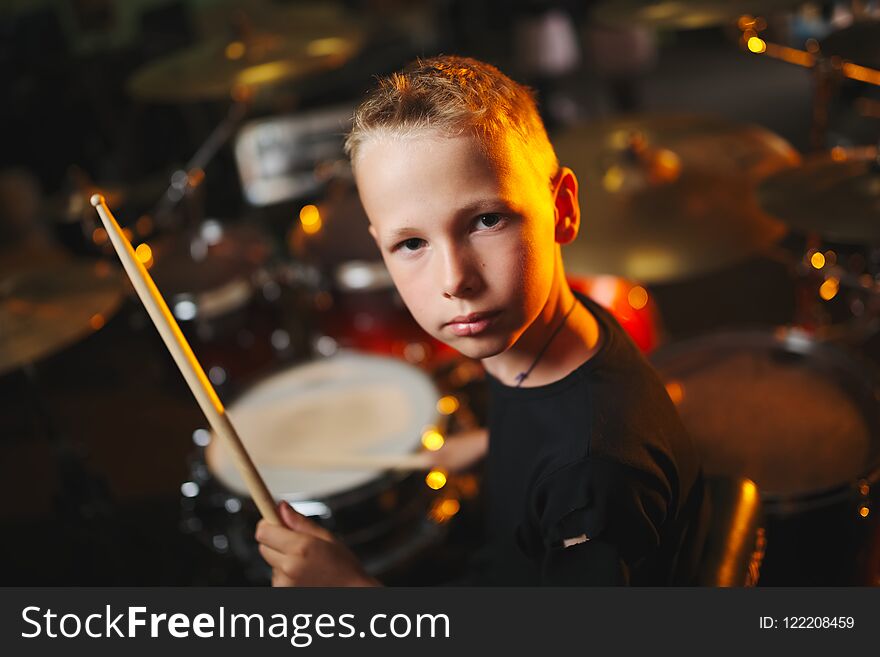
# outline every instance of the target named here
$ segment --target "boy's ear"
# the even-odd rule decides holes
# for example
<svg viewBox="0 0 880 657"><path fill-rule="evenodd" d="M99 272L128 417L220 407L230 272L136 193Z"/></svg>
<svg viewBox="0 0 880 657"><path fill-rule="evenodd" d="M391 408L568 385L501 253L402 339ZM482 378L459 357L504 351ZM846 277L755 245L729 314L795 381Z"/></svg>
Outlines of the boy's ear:
<svg viewBox="0 0 880 657"><path fill-rule="evenodd" d="M577 237L580 225L580 210L578 196L578 181L573 171L567 167L561 167L554 182L555 230L555 236L556 242L562 245L570 243Z"/></svg>

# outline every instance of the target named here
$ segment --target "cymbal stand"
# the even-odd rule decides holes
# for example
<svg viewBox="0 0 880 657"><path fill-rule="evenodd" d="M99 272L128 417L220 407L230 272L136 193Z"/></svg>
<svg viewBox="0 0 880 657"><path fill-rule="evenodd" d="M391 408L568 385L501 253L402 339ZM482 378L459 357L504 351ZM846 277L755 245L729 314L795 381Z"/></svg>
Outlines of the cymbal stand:
<svg viewBox="0 0 880 657"><path fill-rule="evenodd" d="M175 170L170 177L170 183L151 213L158 225L168 227L174 224L172 212L181 201L187 199L187 224L191 227L196 225L204 217L204 200L196 194L200 189L205 177L205 169L223 145L228 141L247 114L250 107L250 98L245 94L241 94L233 102L224 118L212 131L183 168Z"/></svg>
<svg viewBox="0 0 880 657"><path fill-rule="evenodd" d="M822 53L817 42L810 38L805 50L785 46L762 39L759 35L759 20L740 20L741 35L740 44L751 53L762 55L814 70L815 76L815 89L813 99L812 123L810 137L811 145L817 150L822 150L826 147L825 142L828 120L828 107L838 86L843 79L855 80L880 87L880 70L865 67L837 56L827 56Z"/></svg>

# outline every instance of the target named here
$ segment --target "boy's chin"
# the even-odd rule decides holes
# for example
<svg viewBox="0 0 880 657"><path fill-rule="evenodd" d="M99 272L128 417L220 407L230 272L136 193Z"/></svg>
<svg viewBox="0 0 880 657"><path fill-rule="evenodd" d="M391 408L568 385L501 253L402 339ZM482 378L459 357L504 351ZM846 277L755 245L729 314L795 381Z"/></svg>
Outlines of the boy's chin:
<svg viewBox="0 0 880 657"><path fill-rule="evenodd" d="M464 356L471 359L480 360L493 357L505 351L509 347L507 343L499 339L489 340L473 338L461 338L461 339L446 342L446 344Z"/></svg>

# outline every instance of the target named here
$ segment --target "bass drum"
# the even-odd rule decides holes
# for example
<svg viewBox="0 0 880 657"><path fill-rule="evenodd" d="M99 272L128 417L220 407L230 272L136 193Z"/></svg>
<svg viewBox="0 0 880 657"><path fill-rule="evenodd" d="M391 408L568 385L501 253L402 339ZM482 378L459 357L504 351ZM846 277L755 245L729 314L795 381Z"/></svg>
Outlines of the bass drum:
<svg viewBox="0 0 880 657"><path fill-rule="evenodd" d="M765 513L766 547L759 585L877 585L880 572L880 527L877 521L877 490L880 471L880 387L874 375L840 349L817 342L801 333L785 329L777 332L731 332L700 337L659 350L652 358L682 419L701 451L706 472L712 474L747 477L757 482Z"/></svg>
<svg viewBox="0 0 880 657"><path fill-rule="evenodd" d="M440 394L428 375L400 360L342 351L334 357L284 369L252 385L227 408L230 417L273 496L288 501L297 510L331 530L358 555L370 574L391 581L443 541L449 519L437 510L448 496L443 475L426 478L425 472L302 469L296 466L297 456L310 453L349 455L404 455L419 450L424 432L441 424L437 408ZM196 431L194 439L201 448L191 463L191 479L182 486L185 529L204 538L215 551L234 554L244 565L250 582L268 582L271 571L259 555L253 534L259 515L224 446L205 430Z"/></svg>

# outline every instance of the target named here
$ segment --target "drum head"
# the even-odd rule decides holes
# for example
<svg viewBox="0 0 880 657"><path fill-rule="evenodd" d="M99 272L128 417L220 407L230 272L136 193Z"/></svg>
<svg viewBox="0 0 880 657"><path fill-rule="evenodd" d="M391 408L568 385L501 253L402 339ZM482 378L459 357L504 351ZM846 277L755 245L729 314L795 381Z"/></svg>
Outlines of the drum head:
<svg viewBox="0 0 880 657"><path fill-rule="evenodd" d="M351 490L379 477L383 472L372 470L320 470L295 468L297 456L312 453L350 455L356 454L401 455L418 450L423 430L437 420L436 403L439 395L430 378L420 370L396 359L342 352L335 357L287 369L269 377L251 388L228 407L227 411L242 441L273 495L291 501L320 499ZM234 467L224 444L212 439L205 454L208 467L221 482L238 494L248 496L246 487Z"/></svg>
<svg viewBox="0 0 880 657"><path fill-rule="evenodd" d="M685 425L700 450L706 473L749 477L757 483L766 501L823 493L855 482L876 467L879 458L878 408L875 381L859 364L839 350L792 333L733 332L702 337L661 350L652 360L663 377Z"/></svg>

